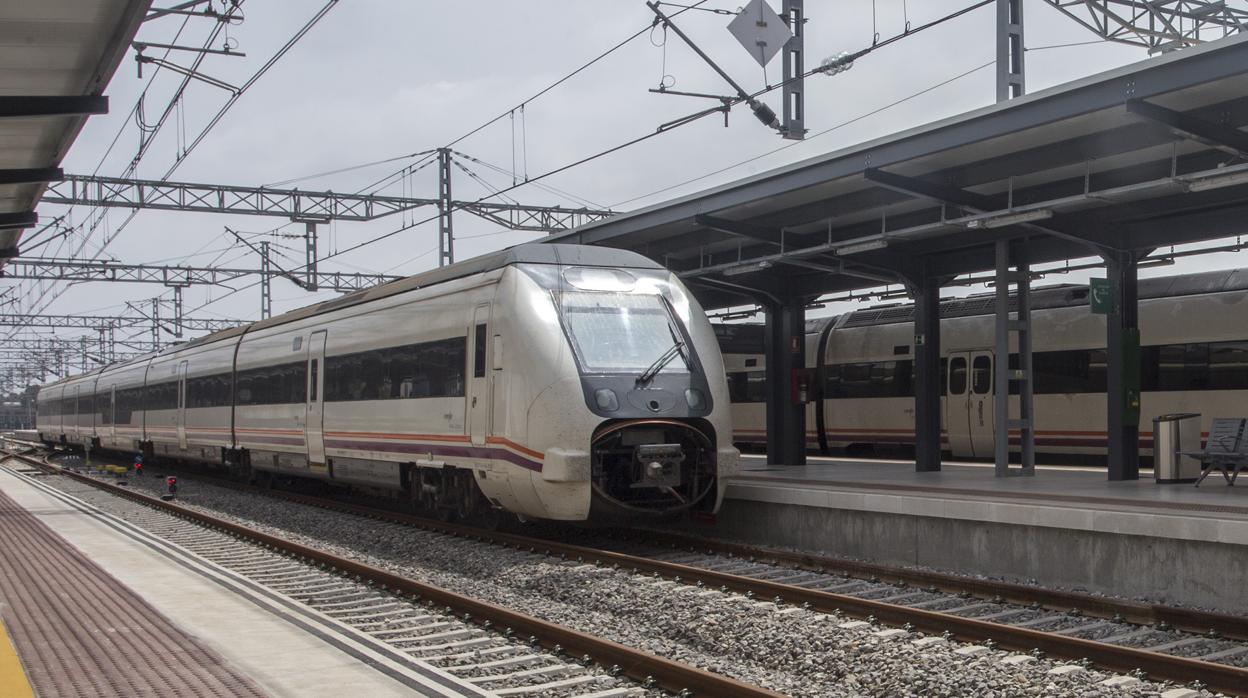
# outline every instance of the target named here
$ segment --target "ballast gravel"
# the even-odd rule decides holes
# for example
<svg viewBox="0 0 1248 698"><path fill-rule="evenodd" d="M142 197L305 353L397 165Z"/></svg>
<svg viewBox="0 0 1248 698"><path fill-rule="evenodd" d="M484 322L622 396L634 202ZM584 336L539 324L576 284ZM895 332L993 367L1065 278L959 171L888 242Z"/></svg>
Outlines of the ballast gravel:
<svg viewBox="0 0 1248 698"><path fill-rule="evenodd" d="M793 696L1003 696L1157 697L1177 687L1148 681L1103 685L1117 675L1047 660L1003 661L1012 654L996 650L959 652L969 646L955 642L936 642L917 633L881 633L883 626L847 623L844 618L647 577L377 521L216 486L180 476L179 502L292 540L650 652ZM46 481L111 511L116 498L67 479L50 478ZM158 493L162 483L154 476L129 480L132 487ZM1193 695L1217 695L1202 690Z"/></svg>

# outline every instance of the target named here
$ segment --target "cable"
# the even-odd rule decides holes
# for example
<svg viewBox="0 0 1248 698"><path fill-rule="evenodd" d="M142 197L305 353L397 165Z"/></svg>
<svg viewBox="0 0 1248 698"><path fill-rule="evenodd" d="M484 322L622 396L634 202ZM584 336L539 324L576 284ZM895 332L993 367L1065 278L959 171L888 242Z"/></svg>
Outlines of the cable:
<svg viewBox="0 0 1248 698"><path fill-rule="evenodd" d="M608 208L613 209L706 179L793 147L798 146L813 139L843 128L926 94L995 64L995 59L895 101L837 124L826 129L811 134L803 141L793 141L784 145L708 173L613 204Z"/></svg>
<svg viewBox="0 0 1248 698"><path fill-rule="evenodd" d="M360 164L317 173L266 184L261 184L259 188L272 188L283 187L298 182L357 170L407 159L416 158L434 151L426 150L410 154L388 158Z"/></svg>

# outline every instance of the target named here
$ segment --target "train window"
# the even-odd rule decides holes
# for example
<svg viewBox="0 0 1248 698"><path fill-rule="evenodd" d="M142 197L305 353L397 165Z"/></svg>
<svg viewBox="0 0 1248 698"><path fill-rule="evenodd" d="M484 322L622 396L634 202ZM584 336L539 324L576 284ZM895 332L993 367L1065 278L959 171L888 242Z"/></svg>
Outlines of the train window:
<svg viewBox="0 0 1248 698"><path fill-rule="evenodd" d="M237 405L294 404L306 402L307 388L307 361L300 361L245 370L237 373Z"/></svg>
<svg viewBox="0 0 1248 698"><path fill-rule="evenodd" d="M317 392L318 370L318 359L314 358L310 362L309 382L308 386L310 402L317 402L318 398Z"/></svg>
<svg viewBox="0 0 1248 698"><path fill-rule="evenodd" d="M1223 342L1210 344L1208 357L1209 367L1209 387L1217 389L1243 389L1248 386L1248 342Z"/></svg>
<svg viewBox="0 0 1248 698"><path fill-rule="evenodd" d="M741 371L727 374L729 387L730 399L731 403L762 403L766 401L766 371Z"/></svg>
<svg viewBox="0 0 1248 698"><path fill-rule="evenodd" d="M967 385L967 363L965 357L954 357L950 360L949 369L949 394L954 395L962 395L966 393Z"/></svg>
<svg viewBox="0 0 1248 698"><path fill-rule="evenodd" d="M974 357L972 364L972 389L975 394L987 394L992 392L993 377L992 372L991 358L985 354Z"/></svg>
<svg viewBox="0 0 1248 698"><path fill-rule="evenodd" d="M744 360L744 366L748 368L749 367L753 367L757 366L758 362L758 358L748 358Z"/></svg>
<svg viewBox="0 0 1248 698"><path fill-rule="evenodd" d="M486 364L487 329L485 324L476 324L474 332L474 377L484 377Z"/></svg>
<svg viewBox="0 0 1248 698"><path fill-rule="evenodd" d="M831 365L827 367L824 394L826 398L833 399L895 397L913 397L914 383L914 362L909 360Z"/></svg>
<svg viewBox="0 0 1248 698"><path fill-rule="evenodd" d="M324 402L441 397L463 397L464 391L467 337L461 337L327 357L325 367L323 398Z"/></svg>

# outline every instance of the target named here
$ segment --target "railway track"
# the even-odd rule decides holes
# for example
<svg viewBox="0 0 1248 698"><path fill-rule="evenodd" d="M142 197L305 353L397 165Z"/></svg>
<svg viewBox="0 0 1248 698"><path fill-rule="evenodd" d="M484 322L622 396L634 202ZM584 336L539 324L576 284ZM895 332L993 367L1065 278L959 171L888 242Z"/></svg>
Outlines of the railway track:
<svg viewBox="0 0 1248 698"><path fill-rule="evenodd" d="M309 547L61 467L19 452L0 451L2 461L17 460L29 467L59 474L149 507L135 523L219 565L292 598L495 695L500 696L579 696L583 698L615 698L650 695L657 688L679 696L771 697L779 694L469 597Z"/></svg>
<svg viewBox="0 0 1248 698"><path fill-rule="evenodd" d="M608 542L610 550L444 523L330 499L277 491L268 494L305 504L561 557L630 569L682 583L738 592L753 598L803 606L914 631L1027 653L1081 661L1116 672L1203 687L1237 695L1248 695L1248 646L1243 618L1136 603L985 580L966 580L958 577L757 548L663 533L669 543L665 550L631 533Z"/></svg>

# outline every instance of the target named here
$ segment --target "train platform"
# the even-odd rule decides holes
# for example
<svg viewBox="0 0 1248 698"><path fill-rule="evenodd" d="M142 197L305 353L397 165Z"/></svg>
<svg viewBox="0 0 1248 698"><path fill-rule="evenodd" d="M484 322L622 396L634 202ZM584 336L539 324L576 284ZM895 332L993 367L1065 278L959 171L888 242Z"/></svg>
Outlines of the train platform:
<svg viewBox="0 0 1248 698"><path fill-rule="evenodd" d="M1110 483L1102 468L1039 466L1034 477L995 478L991 464L945 464L939 473L916 473L912 461L811 458L806 466L768 466L762 457L745 456L743 474L729 482L725 505L717 518L716 535L882 563L917 566L1136 598L1154 602L1248 613L1248 596L1237 591L1248 573L1248 482L1232 487L1215 474L1197 488L1189 484L1156 484L1150 479Z"/></svg>
<svg viewBox="0 0 1248 698"><path fill-rule="evenodd" d="M340 696L346 691L369 696L480 696L488 694L426 664L388 650L377 641L274 592L259 587L183 549L9 467L0 467L0 666L0 694L11 696Z"/></svg>

